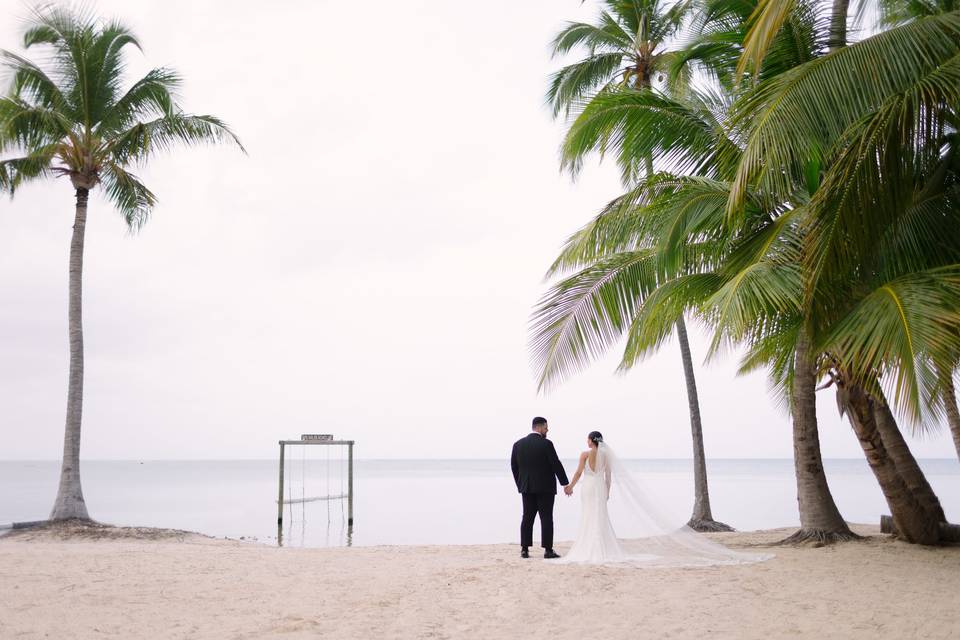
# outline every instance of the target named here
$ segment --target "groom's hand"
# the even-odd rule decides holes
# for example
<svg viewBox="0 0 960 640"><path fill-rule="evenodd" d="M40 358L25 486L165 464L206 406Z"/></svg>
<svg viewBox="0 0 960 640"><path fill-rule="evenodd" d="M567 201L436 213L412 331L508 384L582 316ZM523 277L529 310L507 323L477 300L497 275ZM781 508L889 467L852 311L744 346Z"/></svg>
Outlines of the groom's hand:
<svg viewBox="0 0 960 640"><path fill-rule="evenodd" d="M565 495L570 496L574 495L573 494L573 488L568 485L564 487L564 491Z"/></svg>

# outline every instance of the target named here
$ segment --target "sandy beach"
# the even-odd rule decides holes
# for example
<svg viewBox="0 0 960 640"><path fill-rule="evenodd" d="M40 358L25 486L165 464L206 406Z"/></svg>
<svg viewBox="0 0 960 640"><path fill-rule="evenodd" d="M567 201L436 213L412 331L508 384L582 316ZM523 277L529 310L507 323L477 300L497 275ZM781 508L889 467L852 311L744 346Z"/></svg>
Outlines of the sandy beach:
<svg viewBox="0 0 960 640"><path fill-rule="evenodd" d="M120 530L66 538L51 532L20 532L0 538L0 628L1 638L437 638L798 638L951 638L960 631L960 548L924 548L891 540L873 528L860 526L864 541L828 547L775 547L776 559L755 565L693 569L643 569L552 566L539 559L520 560L515 545L351 548L347 549L281 549L190 534L152 530ZM712 535L729 546L747 549L782 538L789 529Z"/></svg>

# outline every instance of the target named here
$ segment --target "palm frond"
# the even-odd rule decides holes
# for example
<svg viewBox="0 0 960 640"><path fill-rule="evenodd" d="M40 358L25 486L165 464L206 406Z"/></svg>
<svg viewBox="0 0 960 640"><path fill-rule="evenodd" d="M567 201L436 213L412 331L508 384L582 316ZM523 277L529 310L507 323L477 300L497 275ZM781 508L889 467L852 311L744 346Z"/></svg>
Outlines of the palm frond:
<svg viewBox="0 0 960 640"><path fill-rule="evenodd" d="M608 13L602 12L599 26L587 23L577 22L567 23L555 37L551 43L551 50L554 57L568 54L572 50L579 47L585 48L591 57L598 51L620 51L629 50L633 43L631 38Z"/></svg>
<svg viewBox="0 0 960 640"><path fill-rule="evenodd" d="M157 68L149 71L146 75L131 86L111 107L102 117L97 128L99 135L120 133L138 120L174 115L176 111L174 101L174 97L181 84L181 78L175 71L165 68Z"/></svg>
<svg viewBox="0 0 960 640"><path fill-rule="evenodd" d="M847 132L850 126L875 112L893 95L910 96L919 104L957 103L960 98L960 84L956 79L956 59L960 52L960 11L917 21L877 35L836 51L786 72L761 85L735 106L734 123L749 129L749 135L731 195L730 212L734 214L749 184L757 184L766 191L787 196L802 176L810 153L830 149Z"/></svg>
<svg viewBox="0 0 960 640"><path fill-rule="evenodd" d="M32 62L10 51L0 50L0 63L13 80L12 95L18 99L40 108L60 111L69 107L59 87L42 69Z"/></svg>
<svg viewBox="0 0 960 640"><path fill-rule="evenodd" d="M73 138L71 123L56 109L34 106L12 97L0 97L0 151L12 146L27 149L46 146L68 137Z"/></svg>
<svg viewBox="0 0 960 640"><path fill-rule="evenodd" d="M113 161L121 165L144 161L155 153L169 150L178 144L193 145L202 143L213 144L228 142L237 145L241 150L245 151L239 139L224 122L214 116L176 113L170 116L135 125L125 132L119 135L110 146L108 152Z"/></svg>
<svg viewBox="0 0 960 640"><path fill-rule="evenodd" d="M140 180L137 176L124 169L119 163L109 163L104 168L101 174L101 180L108 198L111 202L122 214L129 228L133 231L138 231L148 221L150 213L156 203L156 197Z"/></svg>
<svg viewBox="0 0 960 640"><path fill-rule="evenodd" d="M531 320L530 351L540 390L549 389L565 378L585 367L619 340L632 320L638 306L656 285L655 255L650 250L622 253L600 261L553 286L540 300L534 310Z"/></svg>
<svg viewBox="0 0 960 640"><path fill-rule="evenodd" d="M750 67L756 74L760 69L764 58L772 43L788 19L798 0L760 0L750 20L750 27L743 45L743 52L736 70L738 75L743 75Z"/></svg>
<svg viewBox="0 0 960 640"><path fill-rule="evenodd" d="M551 107L554 116L569 115L572 109L576 108L582 99L606 87L616 83L616 75L622 62L623 54L619 52L613 52L593 55L584 60L565 66L553 74L550 78L546 101Z"/></svg>
<svg viewBox="0 0 960 640"><path fill-rule="evenodd" d="M595 152L602 156L610 152L615 153L624 183L631 184L645 173L647 160L652 159L674 173L715 174L722 171L721 162L731 162L739 156L739 151L729 138L723 124L716 121L708 105L709 97L702 94L681 101L650 90L617 89L604 91L591 98L569 129L562 147L562 168L576 175L588 155Z"/></svg>
<svg viewBox="0 0 960 640"><path fill-rule="evenodd" d="M0 191L7 192L12 196L22 184L31 180L52 175L50 164L55 151L55 148L46 148L35 151L27 156L0 160Z"/></svg>
<svg viewBox="0 0 960 640"><path fill-rule="evenodd" d="M688 311L693 311L717 291L722 282L720 278L712 273L696 273L679 277L663 283L647 295L629 328L626 345L620 366L621 371L628 370L657 350L672 333L678 320L682 318Z"/></svg>
<svg viewBox="0 0 960 640"><path fill-rule="evenodd" d="M944 124L938 113L943 109L942 105L916 104L915 99L923 100L926 95L892 96L873 114L851 126L849 135L841 136L837 156L824 176L820 188L811 201L812 222L808 245L809 277L813 283L828 266L843 272L853 272L872 255L876 255L876 241L911 208L916 195L918 177L931 173L940 160L939 142L943 134ZM950 63L960 81L960 55Z"/></svg>
<svg viewBox="0 0 960 640"><path fill-rule="evenodd" d="M920 418L923 390L930 383L923 378L931 375L927 362L951 363L960 351L960 264L907 275L879 286L863 298L822 340L821 349L832 354L845 370L849 370L861 381L868 383L871 377L888 377L886 385L892 392L894 403L915 418Z"/></svg>

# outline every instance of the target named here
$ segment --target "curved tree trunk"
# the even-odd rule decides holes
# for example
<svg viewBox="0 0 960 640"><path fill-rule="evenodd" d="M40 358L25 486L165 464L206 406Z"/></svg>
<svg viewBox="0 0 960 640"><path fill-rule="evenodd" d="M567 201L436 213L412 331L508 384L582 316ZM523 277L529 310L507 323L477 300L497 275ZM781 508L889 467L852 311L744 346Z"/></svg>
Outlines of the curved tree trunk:
<svg viewBox="0 0 960 640"><path fill-rule="evenodd" d="M949 427L951 432L959 460L960 458L960 411L958 407L952 373L943 376L944 389L943 390L943 403Z"/></svg>
<svg viewBox="0 0 960 640"><path fill-rule="evenodd" d="M695 491L695 499L692 516L686 525L698 531L733 531L731 527L713 519L710 505L700 411L695 377L689 343L684 321L681 317L676 324L677 332L681 350L688 400L692 435Z"/></svg>
<svg viewBox="0 0 960 640"><path fill-rule="evenodd" d="M84 241L88 194L88 188L76 188L76 208L71 245L69 267L69 298L68 315L70 356L67 409L61 472L59 487L50 520L60 520L74 518L89 519L80 483L79 453L80 449L84 363L82 321L82 274Z"/></svg>
<svg viewBox="0 0 960 640"><path fill-rule="evenodd" d="M808 331L804 327L799 334L795 354L795 368L792 395L792 408L794 452L798 503L801 526L800 530L785 540L785 543L812 541L822 544L857 538L842 517L831 494L823 468L819 440L816 410L816 373Z"/></svg>
<svg viewBox="0 0 960 640"><path fill-rule="evenodd" d="M878 402L871 398L862 387L854 384L838 386L837 393L838 404L847 415L891 511L895 526L902 538L908 542L924 544L936 544L939 540L939 519L933 516L913 493L901 474L893 457L885 445L878 426Z"/></svg>
<svg viewBox="0 0 960 640"><path fill-rule="evenodd" d="M877 427L884 445L893 460L897 470L912 493L935 522L946 522L946 517L939 500L911 452L898 426L894 415L885 401L877 401L874 406L874 410Z"/></svg>

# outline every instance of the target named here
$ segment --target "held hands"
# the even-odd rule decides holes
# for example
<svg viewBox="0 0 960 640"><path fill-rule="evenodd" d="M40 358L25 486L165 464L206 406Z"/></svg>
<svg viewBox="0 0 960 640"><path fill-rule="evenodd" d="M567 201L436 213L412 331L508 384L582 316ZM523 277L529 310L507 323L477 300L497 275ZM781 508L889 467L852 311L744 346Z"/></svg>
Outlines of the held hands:
<svg viewBox="0 0 960 640"><path fill-rule="evenodd" d="M573 488L571 485L567 485L564 487L564 491L565 495L569 497L573 495Z"/></svg>

